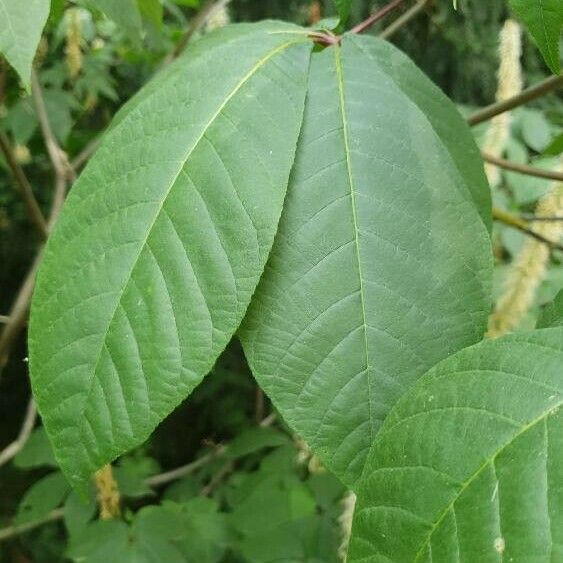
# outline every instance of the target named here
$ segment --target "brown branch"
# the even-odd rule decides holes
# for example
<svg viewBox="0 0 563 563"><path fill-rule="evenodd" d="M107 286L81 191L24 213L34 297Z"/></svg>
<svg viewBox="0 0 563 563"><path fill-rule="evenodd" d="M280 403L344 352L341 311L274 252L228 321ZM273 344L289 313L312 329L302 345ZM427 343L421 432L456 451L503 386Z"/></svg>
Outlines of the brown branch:
<svg viewBox="0 0 563 563"><path fill-rule="evenodd" d="M542 235L529 228L527 222L517 216L503 210L497 208L493 208L493 219L518 230L531 237L555 249L563 251L563 245L551 240L547 239Z"/></svg>
<svg viewBox="0 0 563 563"><path fill-rule="evenodd" d="M380 33L379 37L383 39L388 39L418 15L428 5L431 0L419 0L416 4L398 18Z"/></svg>
<svg viewBox="0 0 563 563"><path fill-rule="evenodd" d="M46 239L48 234L46 221L34 195L32 187L25 174L14 155L13 149L9 140L5 134L0 132L0 151L3 155L16 187L23 201L29 218L39 234L42 240Z"/></svg>
<svg viewBox="0 0 563 563"><path fill-rule="evenodd" d="M202 29L215 12L227 6L232 0L219 0L215 2L207 2L199 11L191 21L190 24L172 51L164 58L161 66L166 66L179 56L184 50L195 34Z"/></svg>
<svg viewBox="0 0 563 563"><path fill-rule="evenodd" d="M480 153L486 162L507 170L516 172L525 175L557 181L563 181L563 173L556 171L546 170L522 164L515 163L483 152Z"/></svg>
<svg viewBox="0 0 563 563"><path fill-rule="evenodd" d="M521 214L520 217L524 220L530 222L556 222L563 221L563 216L538 216L531 214Z"/></svg>
<svg viewBox="0 0 563 563"><path fill-rule="evenodd" d="M399 7L406 0L393 0L381 9L376 12L371 16L351 29L350 33L358 34L363 32L382 19L388 14Z"/></svg>
<svg viewBox="0 0 563 563"><path fill-rule="evenodd" d="M552 76L533 86L525 90L513 97L506 100L495 103L476 112L469 116L468 121L469 125L473 126L490 119L496 116L544 95L563 86L563 75Z"/></svg>
<svg viewBox="0 0 563 563"><path fill-rule="evenodd" d="M37 413L34 401L30 398L22 425L18 434L17 438L0 452L0 466L4 465L18 454L23 448L30 436L35 424Z"/></svg>
<svg viewBox="0 0 563 563"><path fill-rule="evenodd" d="M64 517L64 508L60 507L52 511L44 517L40 519L17 526L15 525L0 529L0 542L4 541L41 526L48 523L60 520Z"/></svg>

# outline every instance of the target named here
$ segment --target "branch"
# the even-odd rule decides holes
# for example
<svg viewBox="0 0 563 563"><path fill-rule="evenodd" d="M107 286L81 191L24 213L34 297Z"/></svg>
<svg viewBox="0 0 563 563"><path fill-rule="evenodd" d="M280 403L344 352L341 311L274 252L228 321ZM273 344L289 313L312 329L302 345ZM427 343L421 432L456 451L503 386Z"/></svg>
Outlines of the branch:
<svg viewBox="0 0 563 563"><path fill-rule="evenodd" d="M215 2L207 2L199 11L191 21L190 24L174 48L164 59L161 66L166 66L179 56L183 52L187 45L195 34L202 29L215 12L227 6L232 0L219 0Z"/></svg>
<svg viewBox="0 0 563 563"><path fill-rule="evenodd" d="M533 86L525 90L513 97L503 101L495 103L476 112L467 118L469 125L473 126L490 119L496 116L544 95L563 86L563 75L552 76Z"/></svg>
<svg viewBox="0 0 563 563"><path fill-rule="evenodd" d="M545 238L545 237L529 228L527 222L517 216L497 208L493 208L493 219L518 230L531 237L555 249L563 251L563 246L556 242Z"/></svg>
<svg viewBox="0 0 563 563"><path fill-rule="evenodd" d="M405 0L392 0L391 2L375 13L373 15L354 27L350 31L350 33L358 34L363 32L382 19L389 13L398 8Z"/></svg>
<svg viewBox="0 0 563 563"><path fill-rule="evenodd" d="M4 133L0 133L0 149L5 159L17 189L24 203L29 218L32 223L40 235L42 240L46 239L48 234L46 221L34 195L32 187L23 170L15 158L10 142Z"/></svg>
<svg viewBox="0 0 563 563"><path fill-rule="evenodd" d="M23 422L16 440L11 443L0 452L0 467L4 465L18 454L23 448L30 436L35 424L37 413L34 401L30 399Z"/></svg>
<svg viewBox="0 0 563 563"><path fill-rule="evenodd" d="M483 159L487 162L507 170L513 171L518 173L535 177L558 181L563 181L563 173L561 172L546 170L526 165L516 163L482 152L481 153Z"/></svg>
<svg viewBox="0 0 563 563"><path fill-rule="evenodd" d="M87 162L98 147L100 143L101 139L101 135L91 140L82 150L71 162L70 164L75 173Z"/></svg>
<svg viewBox="0 0 563 563"><path fill-rule="evenodd" d="M563 216L538 216L531 214L521 214L520 217L524 220L530 222L556 222L563 221Z"/></svg>
<svg viewBox="0 0 563 563"><path fill-rule="evenodd" d="M431 0L419 0L418 2L386 28L378 36L383 39L388 39L413 19L428 5Z"/></svg>

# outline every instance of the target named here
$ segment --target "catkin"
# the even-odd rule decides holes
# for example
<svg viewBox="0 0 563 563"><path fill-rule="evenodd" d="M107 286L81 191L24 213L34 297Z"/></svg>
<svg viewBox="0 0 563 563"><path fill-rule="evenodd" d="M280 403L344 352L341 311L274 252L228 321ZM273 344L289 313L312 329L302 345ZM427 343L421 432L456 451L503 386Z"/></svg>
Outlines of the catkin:
<svg viewBox="0 0 563 563"><path fill-rule="evenodd" d="M66 34L65 59L71 80L74 80L79 74L82 67L81 34L81 24L78 9L69 9L66 13Z"/></svg>
<svg viewBox="0 0 563 563"><path fill-rule="evenodd" d="M208 32L224 27L230 23L230 15L227 6L221 6L212 12L207 21L205 27L205 31Z"/></svg>
<svg viewBox="0 0 563 563"><path fill-rule="evenodd" d="M527 312L533 304L538 286L544 278L549 262L550 250L547 244L532 238L527 238L511 267L505 283L503 292L489 320L489 328L487 336L492 338L500 336L518 327ZM563 182L553 182L548 193L540 199L536 208L536 216L541 217L556 217L563 214ZM563 221L542 221L533 223L533 230L548 240L557 242L563 238ZM563 172L563 157L559 162L558 170Z"/></svg>
<svg viewBox="0 0 563 563"><path fill-rule="evenodd" d="M116 518L120 515L120 496L117 484L114 479L111 465L107 464L95 473L94 478L97 491L97 497L99 508L99 515L100 519L105 520Z"/></svg>
<svg viewBox="0 0 563 563"><path fill-rule="evenodd" d="M521 28L519 24L510 19L505 22L500 34L500 45L499 49L500 65L498 73L498 86L496 96L497 101L503 101L516 95L521 92L523 84L520 59L522 54L521 35ZM492 118L486 133L482 148L484 152L497 157L502 156L509 137L511 118L510 112L506 112ZM485 163L485 170L490 186L496 186L500 180L500 172L497 166Z"/></svg>

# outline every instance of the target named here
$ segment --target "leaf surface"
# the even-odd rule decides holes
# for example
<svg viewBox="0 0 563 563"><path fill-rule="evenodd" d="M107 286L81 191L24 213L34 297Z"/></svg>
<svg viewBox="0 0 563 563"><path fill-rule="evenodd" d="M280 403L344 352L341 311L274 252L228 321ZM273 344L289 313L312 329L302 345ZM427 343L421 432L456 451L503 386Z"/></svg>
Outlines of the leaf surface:
<svg viewBox="0 0 563 563"><path fill-rule="evenodd" d="M552 327L563 326L563 288L556 296L554 300L543 309L538 320L537 328L548 328Z"/></svg>
<svg viewBox="0 0 563 563"><path fill-rule="evenodd" d="M29 342L32 386L56 458L72 483L82 483L94 470L145 440L160 421L175 408L204 377L240 323L267 259L280 215L303 112L310 44L292 25L234 25L199 42L150 90L104 138L102 144L71 192L45 252L32 305Z"/></svg>
<svg viewBox="0 0 563 563"><path fill-rule="evenodd" d="M341 48L329 48L313 56L304 122L292 177L272 254L240 334L253 373L287 421L332 470L346 483L352 486L362 470L371 442L391 406L417 378L444 357L483 338L489 307L491 265L490 242L469 191L447 147L421 109L388 74L388 65L365 53L375 39L344 36Z"/></svg>
<svg viewBox="0 0 563 563"><path fill-rule="evenodd" d="M507 336L494 341L487 341L462 351L437 365L398 403L389 416L373 447L361 482L349 556L350 563L479 561L483 563L509 561L517 563L561 561L563 557L563 412L560 408L563 401L563 327Z"/></svg>
<svg viewBox="0 0 563 563"><path fill-rule="evenodd" d="M558 74L560 70L559 42L563 25L563 3L559 0L510 0L509 5L516 16L525 26L531 35L541 52L547 64L554 74Z"/></svg>
<svg viewBox="0 0 563 563"><path fill-rule="evenodd" d="M0 0L0 54L4 55L9 63L18 73L25 86L29 89L33 59L45 24L49 15L50 7L50 0Z"/></svg>

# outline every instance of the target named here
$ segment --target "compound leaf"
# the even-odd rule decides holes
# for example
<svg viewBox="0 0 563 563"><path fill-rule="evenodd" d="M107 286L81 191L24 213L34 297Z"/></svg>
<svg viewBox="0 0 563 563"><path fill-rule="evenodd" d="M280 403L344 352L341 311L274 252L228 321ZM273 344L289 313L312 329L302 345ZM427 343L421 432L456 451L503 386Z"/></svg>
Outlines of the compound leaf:
<svg viewBox="0 0 563 563"><path fill-rule="evenodd" d="M32 304L29 338L32 387L59 465L73 484L82 483L94 470L145 440L162 418L172 411L203 378L238 327L259 279L273 241L294 156L303 109L311 44L295 26L272 24L231 26L200 41L155 84L110 131L72 191L45 251Z"/></svg>
<svg viewBox="0 0 563 563"><path fill-rule="evenodd" d="M418 105L400 86L388 62L377 59L377 39L345 35L341 47L332 47L313 55L305 116L294 169L272 254L240 334L253 373L287 421L341 480L352 486L361 473L371 443L389 409L414 381L446 356L481 339L486 325L490 298L491 256L489 238L462 173L448 148L447 136L441 136L431 123L454 112L450 109L429 119L433 104ZM480 158L472 148L465 158Z"/></svg>
<svg viewBox="0 0 563 563"><path fill-rule="evenodd" d="M31 76L32 64L39 41L50 11L50 0L0 0L0 54L4 55L9 63L18 73L25 86L29 89Z"/></svg>
<svg viewBox="0 0 563 563"><path fill-rule="evenodd" d="M440 363L400 400L387 419L373 447L360 485L349 559L351 563L477 561L484 563L505 561L524 562L560 561L563 557L563 413L560 408L563 401L563 328L559 327L504 337L466 349Z"/></svg>

